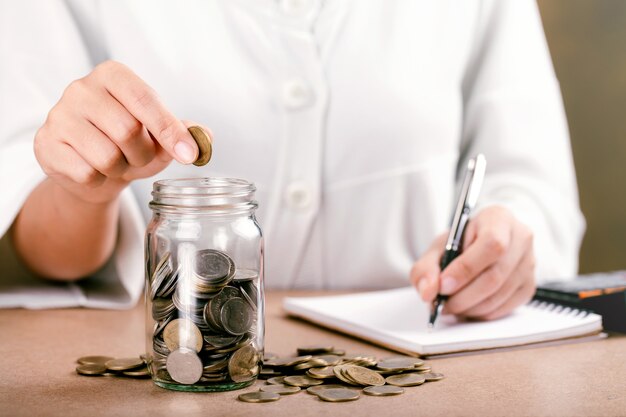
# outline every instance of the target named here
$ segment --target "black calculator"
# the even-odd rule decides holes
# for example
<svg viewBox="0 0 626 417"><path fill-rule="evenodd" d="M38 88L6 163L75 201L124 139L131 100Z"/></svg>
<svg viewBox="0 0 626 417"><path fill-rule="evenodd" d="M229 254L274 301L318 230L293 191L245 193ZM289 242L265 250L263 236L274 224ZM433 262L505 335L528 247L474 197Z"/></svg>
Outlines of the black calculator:
<svg viewBox="0 0 626 417"><path fill-rule="evenodd" d="M581 275L573 279L548 282L538 286L535 296L537 300L560 304L574 308L592 311L603 316L603 327L607 330L626 333L626 271L613 271L615 272L597 273Z"/></svg>

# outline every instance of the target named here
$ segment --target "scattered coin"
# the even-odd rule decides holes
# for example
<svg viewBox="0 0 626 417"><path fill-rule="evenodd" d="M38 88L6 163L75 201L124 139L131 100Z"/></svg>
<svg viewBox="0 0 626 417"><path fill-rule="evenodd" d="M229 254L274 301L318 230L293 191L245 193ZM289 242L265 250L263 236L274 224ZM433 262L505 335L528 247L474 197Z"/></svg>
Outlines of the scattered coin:
<svg viewBox="0 0 626 417"><path fill-rule="evenodd" d="M92 364L81 364L76 367L76 372L81 375L92 376L99 376L104 375L107 371L107 367L102 364L96 364L90 363Z"/></svg>
<svg viewBox="0 0 626 417"><path fill-rule="evenodd" d="M111 359L105 363L105 367L109 370L114 371L126 371L134 369L144 365L144 363L142 359L138 357L134 358L125 358Z"/></svg>
<svg viewBox="0 0 626 417"><path fill-rule="evenodd" d="M146 367L134 370L124 371L121 373L125 376L126 376L134 378L143 378L150 377L150 373L147 367Z"/></svg>
<svg viewBox="0 0 626 417"><path fill-rule="evenodd" d="M336 377L343 382L349 385L357 386L360 384L353 380L352 380L350 376L345 372L345 366L348 366L346 365L338 365L333 367L333 371Z"/></svg>
<svg viewBox="0 0 626 417"><path fill-rule="evenodd" d="M403 357L394 357L386 358L377 363L377 369L385 371L399 371L410 370L415 368L424 364L424 361L418 358L407 357L401 356Z"/></svg>
<svg viewBox="0 0 626 417"><path fill-rule="evenodd" d="M88 356L82 357L77 360L77 363L81 365L102 365L115 358L108 356L104 356L97 355L93 356Z"/></svg>
<svg viewBox="0 0 626 417"><path fill-rule="evenodd" d="M385 385L381 386L369 386L364 388L363 391L365 394L373 396L387 396L398 395L404 393L404 389L402 387L391 385Z"/></svg>
<svg viewBox="0 0 626 417"><path fill-rule="evenodd" d="M284 383L290 385L298 387L307 387L315 385L319 385L323 384L323 381L303 375L296 375L292 376L286 376L284 379Z"/></svg>
<svg viewBox="0 0 626 417"><path fill-rule="evenodd" d="M391 385L394 385L404 387L415 386L423 384L426 380L423 374L415 373L407 373L405 374L393 375L386 377L386 382Z"/></svg>
<svg viewBox="0 0 626 417"><path fill-rule="evenodd" d="M193 164L197 166L203 166L207 164L210 160L212 155L212 144L209 135L204 130L204 129L198 126L193 126L188 128L189 132L194 139L199 149L199 154L196 160Z"/></svg>
<svg viewBox="0 0 626 417"><path fill-rule="evenodd" d="M284 384L284 380L285 376L280 376L276 377L268 378L267 383L272 384L281 385L279 384Z"/></svg>
<svg viewBox="0 0 626 417"><path fill-rule="evenodd" d="M203 374L203 369L202 362L194 350L186 348L180 348L170 353L167 357L166 365L167 371L173 380L182 384L193 384L199 381Z"/></svg>
<svg viewBox="0 0 626 417"><path fill-rule="evenodd" d="M307 346L298 347L297 350L298 355L310 355L325 354L333 351L334 347L331 345L309 345Z"/></svg>
<svg viewBox="0 0 626 417"><path fill-rule="evenodd" d="M269 384L271 385L265 385L260 387L260 391L267 392L271 392L276 393L282 395L287 395L296 393L302 390L297 386L293 386L281 384L279 385L273 384L275 385Z"/></svg>
<svg viewBox="0 0 626 417"><path fill-rule="evenodd" d="M259 391L255 392L250 392L241 394L237 397L240 401L252 403L259 403L276 401L280 399L280 395L272 392L266 392Z"/></svg>
<svg viewBox="0 0 626 417"><path fill-rule="evenodd" d="M330 402L341 402L357 400L360 396L358 392L345 388L334 388L321 390L316 395L322 400Z"/></svg>
<svg viewBox="0 0 626 417"><path fill-rule="evenodd" d="M265 362L265 365L272 367L289 367L298 365L298 364L306 362L313 357L310 355L302 355L304 356L290 357L281 357L273 358L270 360Z"/></svg>
<svg viewBox="0 0 626 417"><path fill-rule="evenodd" d="M440 373L439 373L428 372L421 375L424 376L426 381L429 382L434 381L438 381L444 378L444 375Z"/></svg>
<svg viewBox="0 0 626 417"><path fill-rule="evenodd" d="M307 370L306 374L311 377L313 378L320 379L329 379L335 377L335 374L332 366L324 366L326 367L315 368L311 368Z"/></svg>
<svg viewBox="0 0 626 417"><path fill-rule="evenodd" d="M369 369L360 366L352 365L347 365L344 369L347 374L352 381L354 381L360 385L367 386L380 386L385 384L385 378L379 374Z"/></svg>
<svg viewBox="0 0 626 417"><path fill-rule="evenodd" d="M325 389L338 388L346 388L345 386L337 384L326 384L322 385L319 385L311 386L306 389L307 393L315 395L320 391Z"/></svg>

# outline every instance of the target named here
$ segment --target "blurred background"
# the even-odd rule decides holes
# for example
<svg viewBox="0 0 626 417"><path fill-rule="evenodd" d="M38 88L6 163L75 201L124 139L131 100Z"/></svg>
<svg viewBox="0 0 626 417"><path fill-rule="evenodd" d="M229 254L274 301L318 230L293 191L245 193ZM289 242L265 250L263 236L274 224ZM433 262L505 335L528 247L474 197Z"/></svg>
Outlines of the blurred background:
<svg viewBox="0 0 626 417"><path fill-rule="evenodd" d="M560 82L569 124L582 208L587 221L587 231L583 243L580 259L580 273L626 269L626 0L538 0L546 34L556 72Z"/></svg>

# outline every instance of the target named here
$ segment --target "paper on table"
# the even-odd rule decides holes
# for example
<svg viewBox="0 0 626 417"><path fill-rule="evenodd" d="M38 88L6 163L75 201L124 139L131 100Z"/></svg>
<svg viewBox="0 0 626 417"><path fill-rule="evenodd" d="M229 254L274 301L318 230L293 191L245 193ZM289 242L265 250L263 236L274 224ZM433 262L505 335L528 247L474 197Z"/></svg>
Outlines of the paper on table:
<svg viewBox="0 0 626 417"><path fill-rule="evenodd" d="M518 308L510 315L502 319L486 322L462 322L451 316L441 316L434 331L428 332L427 325L429 307L421 300L413 287L346 295L321 297L285 298L283 306L288 313L377 343L404 351L421 354L433 354L519 345L582 335L601 331L601 316L565 309L529 304Z"/></svg>

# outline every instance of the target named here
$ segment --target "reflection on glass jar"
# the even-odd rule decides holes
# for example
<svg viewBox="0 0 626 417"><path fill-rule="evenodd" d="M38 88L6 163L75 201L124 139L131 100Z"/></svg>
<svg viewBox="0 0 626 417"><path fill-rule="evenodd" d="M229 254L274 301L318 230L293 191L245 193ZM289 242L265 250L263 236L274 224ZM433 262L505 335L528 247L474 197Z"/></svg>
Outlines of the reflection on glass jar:
<svg viewBox="0 0 626 417"><path fill-rule="evenodd" d="M253 384L259 374L264 346L263 240L261 231L254 214L258 204L253 199L255 186L245 180L226 178L204 178L156 181L153 186L151 207L153 216L146 233L146 259L147 357L153 381L159 386L175 390L194 391L221 391L242 388Z"/></svg>

